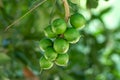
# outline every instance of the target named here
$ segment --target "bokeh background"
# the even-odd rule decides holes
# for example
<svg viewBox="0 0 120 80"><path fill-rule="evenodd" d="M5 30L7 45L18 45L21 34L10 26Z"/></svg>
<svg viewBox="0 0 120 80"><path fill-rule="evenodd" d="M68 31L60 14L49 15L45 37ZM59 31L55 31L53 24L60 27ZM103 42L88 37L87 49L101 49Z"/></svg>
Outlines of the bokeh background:
<svg viewBox="0 0 120 80"><path fill-rule="evenodd" d="M42 55L42 53L39 48L39 42L44 36L43 29L55 19L59 17L64 18L64 8L63 4L61 0L48 0L45 2L32 12L24 17L14 25L6 31L5 32L6 27L22 16L35 6L35 5L39 3L44 0L0 0L0 80L25 80L28 78L34 78L34 80L120 80L120 9L119 11L120 5L120 0L68 0L70 7L70 13L73 14L74 12L78 12L82 14L86 18L87 22L84 28L79 31L82 36L78 43L74 45L71 45L70 49L69 49L68 53L70 57L69 61L68 66L64 67L59 67L55 65L54 66L54 67L49 70L45 70L41 72L40 66L39 64L39 60Z"/></svg>

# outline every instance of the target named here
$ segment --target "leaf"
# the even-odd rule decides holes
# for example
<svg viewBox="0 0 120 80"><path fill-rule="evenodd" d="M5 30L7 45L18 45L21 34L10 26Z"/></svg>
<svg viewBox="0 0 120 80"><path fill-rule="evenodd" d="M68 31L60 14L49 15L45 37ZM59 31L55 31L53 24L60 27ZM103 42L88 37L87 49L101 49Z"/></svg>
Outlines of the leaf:
<svg viewBox="0 0 120 80"><path fill-rule="evenodd" d="M98 4L98 0L87 0L87 5L86 3L87 8L97 8Z"/></svg>
<svg viewBox="0 0 120 80"><path fill-rule="evenodd" d="M68 0L68 4L69 4L71 9L75 12L77 12L79 9L78 5L74 3L70 0Z"/></svg>
<svg viewBox="0 0 120 80"><path fill-rule="evenodd" d="M2 64L6 63L10 61L10 57L8 56L4 53L0 53L0 64Z"/></svg>
<svg viewBox="0 0 120 80"><path fill-rule="evenodd" d="M3 6L3 4L2 0L0 0L0 8L4 7Z"/></svg>
<svg viewBox="0 0 120 80"><path fill-rule="evenodd" d="M109 12L112 8L113 7L109 7L101 11L99 16L101 16L106 13Z"/></svg>
<svg viewBox="0 0 120 80"><path fill-rule="evenodd" d="M108 1L110 0L106 0L104 1Z"/></svg>
<svg viewBox="0 0 120 80"><path fill-rule="evenodd" d="M15 57L19 60L24 64L26 65L29 64L29 60L28 59L24 54L25 53L19 52L15 52Z"/></svg>
<svg viewBox="0 0 120 80"><path fill-rule="evenodd" d="M80 5L78 4L80 4L80 0L70 0L72 3Z"/></svg>

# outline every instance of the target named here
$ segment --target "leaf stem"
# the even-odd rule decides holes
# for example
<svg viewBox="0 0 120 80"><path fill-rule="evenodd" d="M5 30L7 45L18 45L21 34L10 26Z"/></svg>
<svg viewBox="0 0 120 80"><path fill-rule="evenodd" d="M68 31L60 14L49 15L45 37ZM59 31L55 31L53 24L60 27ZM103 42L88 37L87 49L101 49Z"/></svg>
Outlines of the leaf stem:
<svg viewBox="0 0 120 80"><path fill-rule="evenodd" d="M57 1L58 0L54 0L56 1L54 2L53 7L50 14L50 18L49 23L51 24L52 19L54 14L55 6L55 5Z"/></svg>
<svg viewBox="0 0 120 80"><path fill-rule="evenodd" d="M65 15L66 23L68 20L70 15L70 11L69 6L67 0L62 0L64 5L65 11Z"/></svg>
<svg viewBox="0 0 120 80"><path fill-rule="evenodd" d="M16 24L26 16L32 12L34 10L48 0L43 0L43 1L39 3L35 6L29 10L29 11L19 18L12 23L8 26L5 28L5 32L6 31L11 27Z"/></svg>

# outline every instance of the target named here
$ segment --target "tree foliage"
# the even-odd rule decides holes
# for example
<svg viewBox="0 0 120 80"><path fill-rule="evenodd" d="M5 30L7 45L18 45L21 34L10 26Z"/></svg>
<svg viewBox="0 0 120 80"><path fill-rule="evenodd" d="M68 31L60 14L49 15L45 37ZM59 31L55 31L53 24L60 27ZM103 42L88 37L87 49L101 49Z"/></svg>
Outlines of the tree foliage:
<svg viewBox="0 0 120 80"><path fill-rule="evenodd" d="M120 25L114 26L117 28L112 29L108 29L109 26L106 25L104 19L103 20L104 15L108 15L112 9L112 6L107 7L102 10L100 10L98 14L96 14L92 11L95 10L99 5L99 0L87 0L83 1L81 0L68 0L71 15L76 12L80 13L85 16L87 22L84 28L80 30L80 32L82 36L78 43L74 45L71 45L71 46L68 52L70 58L68 66L64 67L59 67L55 65L52 69L48 70L41 71L40 65L39 64L39 60L41 56L42 58L43 52L42 53L40 49L39 46L39 41L45 36L43 30L54 20L59 17L65 19L65 11L64 6L62 0L47 0L33 11L28 14L25 16L15 24L5 31L5 30L8 26L9 25L18 19L34 7L39 3L40 3L45 0L0 0L0 80L10 79L12 80L16 79L20 79L24 80L26 78L31 78L30 76L38 78L41 80L119 80L120 78L120 41ZM81 5L80 4L85 1L86 1L86 2L85 7L85 8Z"/></svg>

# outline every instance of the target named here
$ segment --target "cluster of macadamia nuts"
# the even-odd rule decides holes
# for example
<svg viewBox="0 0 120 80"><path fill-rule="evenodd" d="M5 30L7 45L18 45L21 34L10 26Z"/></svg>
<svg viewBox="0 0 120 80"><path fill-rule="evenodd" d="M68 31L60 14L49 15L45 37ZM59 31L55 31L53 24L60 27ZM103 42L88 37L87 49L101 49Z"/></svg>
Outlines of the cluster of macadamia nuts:
<svg viewBox="0 0 120 80"><path fill-rule="evenodd" d="M72 27L68 27L68 26L65 20L60 18L59 19L55 19L51 24L47 26L44 30L45 37L44 38L40 40L40 48L44 53L45 54L41 57L40 62L40 67L43 69L50 69L54 64L54 63L59 66L67 66L69 59L69 54L68 56L67 52L69 49L69 44L74 44L78 42L81 36L79 32L79 28L80 28L85 25L86 21L84 17L82 17L84 16L78 13L74 13L76 14L71 15L69 19L70 23Z"/></svg>

